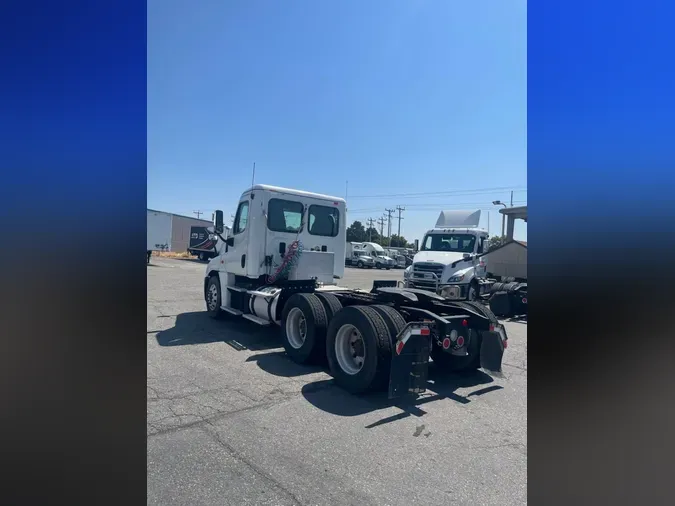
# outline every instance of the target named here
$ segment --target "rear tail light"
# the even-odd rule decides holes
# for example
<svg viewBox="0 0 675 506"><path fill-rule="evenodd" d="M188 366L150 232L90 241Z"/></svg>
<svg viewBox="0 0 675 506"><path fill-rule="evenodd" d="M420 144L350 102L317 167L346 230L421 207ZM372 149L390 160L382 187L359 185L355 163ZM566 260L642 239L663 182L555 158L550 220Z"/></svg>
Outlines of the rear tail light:
<svg viewBox="0 0 675 506"><path fill-rule="evenodd" d="M469 323L468 320L464 319L462 322L462 324L464 327L468 327Z"/></svg>
<svg viewBox="0 0 675 506"><path fill-rule="evenodd" d="M462 346L464 345L465 341L464 337L463 336L459 336L457 339L457 345L461 347Z"/></svg>
<svg viewBox="0 0 675 506"><path fill-rule="evenodd" d="M446 337L443 341L442 345L445 350L447 350L451 345L451 341L450 339Z"/></svg>
<svg viewBox="0 0 675 506"><path fill-rule="evenodd" d="M430 329L428 328L421 328L420 330L420 334L424 336L426 336L430 335Z"/></svg>

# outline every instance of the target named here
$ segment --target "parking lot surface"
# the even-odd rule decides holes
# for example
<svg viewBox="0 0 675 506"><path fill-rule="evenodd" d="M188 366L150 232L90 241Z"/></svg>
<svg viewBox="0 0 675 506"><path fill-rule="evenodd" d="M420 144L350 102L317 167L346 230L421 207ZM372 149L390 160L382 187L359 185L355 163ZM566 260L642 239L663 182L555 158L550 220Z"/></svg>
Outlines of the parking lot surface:
<svg viewBox="0 0 675 506"><path fill-rule="evenodd" d="M298 366L284 356L276 327L265 328L243 319L212 320L206 315L203 294L204 264L193 261L154 258L148 267L147 324L148 378L147 382L148 504L167 505L434 505L447 504L486 505L525 504L527 483L527 322L505 322L510 342L504 357L504 378L494 379L480 372L468 377L440 374L431 364L429 391L412 405L388 402L386 393L353 396L337 388L323 368ZM402 279L402 270L380 271L347 268L343 285L370 289L373 279Z"/></svg>

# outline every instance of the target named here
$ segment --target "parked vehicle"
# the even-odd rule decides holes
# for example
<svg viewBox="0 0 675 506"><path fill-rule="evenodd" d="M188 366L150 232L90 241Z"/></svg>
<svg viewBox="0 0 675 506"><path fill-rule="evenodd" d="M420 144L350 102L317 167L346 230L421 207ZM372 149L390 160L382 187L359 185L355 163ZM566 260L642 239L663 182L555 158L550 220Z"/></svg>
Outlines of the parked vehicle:
<svg viewBox="0 0 675 506"><path fill-rule="evenodd" d="M488 231L478 228L481 211L441 211L435 227L426 233L420 245L420 250L414 257L412 265L404 270L404 282L407 287L428 290L453 300L463 300L474 301L489 294L492 281L487 279L487 266L483 254L486 250L488 235Z"/></svg>
<svg viewBox="0 0 675 506"><path fill-rule="evenodd" d="M389 398L420 394L426 390L429 358L445 370L470 370L479 368L499 374L507 338L505 330L490 310L478 303L454 302L423 290L397 288L397 281L375 281L370 292L339 287L336 281L344 275L345 243L345 201L341 198L263 185L256 185L244 192L239 200L231 235L224 239L223 211L216 211L214 232L221 237L216 245L217 255L206 267L204 281L204 296L208 313L214 318L237 316L263 326L279 325L281 340L289 358L298 363L305 363L326 358L330 372L338 385L350 392L357 393L389 387Z"/></svg>
<svg viewBox="0 0 675 506"><path fill-rule="evenodd" d="M197 256L202 261L208 260L216 256L215 245L219 237L207 230L208 227L196 226L192 226L191 229L189 246L187 251L190 255Z"/></svg>
<svg viewBox="0 0 675 506"><path fill-rule="evenodd" d="M376 243L370 242L365 242L358 245L354 245L354 250L364 253L374 258L376 268L381 269L386 269L388 270L394 267L394 259L386 255L383 247Z"/></svg>
<svg viewBox="0 0 675 506"><path fill-rule="evenodd" d="M172 223L172 214L147 209L147 256L146 263L150 263L151 256L153 251L171 251Z"/></svg>
<svg viewBox="0 0 675 506"><path fill-rule="evenodd" d="M360 249L361 243L346 242L346 250L345 265L354 266L360 268L373 268L375 265L375 259Z"/></svg>

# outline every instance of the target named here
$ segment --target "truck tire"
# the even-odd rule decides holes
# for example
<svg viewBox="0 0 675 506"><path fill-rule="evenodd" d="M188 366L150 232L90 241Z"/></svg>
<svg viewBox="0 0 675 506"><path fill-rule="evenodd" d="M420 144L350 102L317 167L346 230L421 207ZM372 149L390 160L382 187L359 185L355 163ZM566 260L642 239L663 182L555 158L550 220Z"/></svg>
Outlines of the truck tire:
<svg viewBox="0 0 675 506"><path fill-rule="evenodd" d="M391 345L390 332L385 321L377 310L366 306L347 306L336 313L328 328L326 343L326 352L330 371L337 385L354 394L380 389L387 384L390 370L392 349Z"/></svg>
<svg viewBox="0 0 675 506"><path fill-rule="evenodd" d="M405 327L406 323L405 319L402 316L396 309L390 306L382 305L369 306L377 311L384 320L389 330L391 338L392 348L394 347L396 338L401 330Z"/></svg>
<svg viewBox="0 0 675 506"><path fill-rule="evenodd" d="M218 275L214 275L209 278L205 295L205 300L209 316L215 319L219 319L223 317L224 313L221 309L222 301L222 296L221 287Z"/></svg>
<svg viewBox="0 0 675 506"><path fill-rule="evenodd" d="M333 317L342 307L340 300L334 295L329 293L315 292L315 294L319 299L323 305L326 314L327 320L328 325Z"/></svg>
<svg viewBox="0 0 675 506"><path fill-rule="evenodd" d="M377 269L381 269L382 268L382 264L378 262L378 263L375 264L375 266Z"/></svg>
<svg viewBox="0 0 675 506"><path fill-rule="evenodd" d="M481 335L479 331L467 329L467 336L464 338L468 340L467 350L468 356L456 356L444 351L437 343L432 343L432 347L430 353L431 357L442 372L469 372L474 371L480 368L480 349Z"/></svg>
<svg viewBox="0 0 675 506"><path fill-rule="evenodd" d="M357 263L357 267L362 269L364 267L364 263L362 261L358 261Z"/></svg>
<svg viewBox="0 0 675 506"><path fill-rule="evenodd" d="M303 364L317 361L324 356L327 324L326 312L320 299L314 294L297 293L291 296L284 306L282 313L281 330L283 346L288 356L296 363Z"/></svg>

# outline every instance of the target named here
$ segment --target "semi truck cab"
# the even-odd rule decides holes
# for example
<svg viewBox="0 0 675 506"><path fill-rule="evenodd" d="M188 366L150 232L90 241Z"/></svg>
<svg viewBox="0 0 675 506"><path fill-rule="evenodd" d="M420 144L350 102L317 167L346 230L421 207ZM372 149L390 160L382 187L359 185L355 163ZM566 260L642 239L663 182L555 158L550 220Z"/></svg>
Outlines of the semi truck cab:
<svg viewBox="0 0 675 506"><path fill-rule="evenodd" d="M404 286L432 291L452 300L475 300L480 296L489 292L489 283L486 278L487 266L482 254L487 251L488 235L486 230L478 228L481 211L442 211L434 228L427 231L421 243L419 252L415 254L412 265L405 270Z"/></svg>

